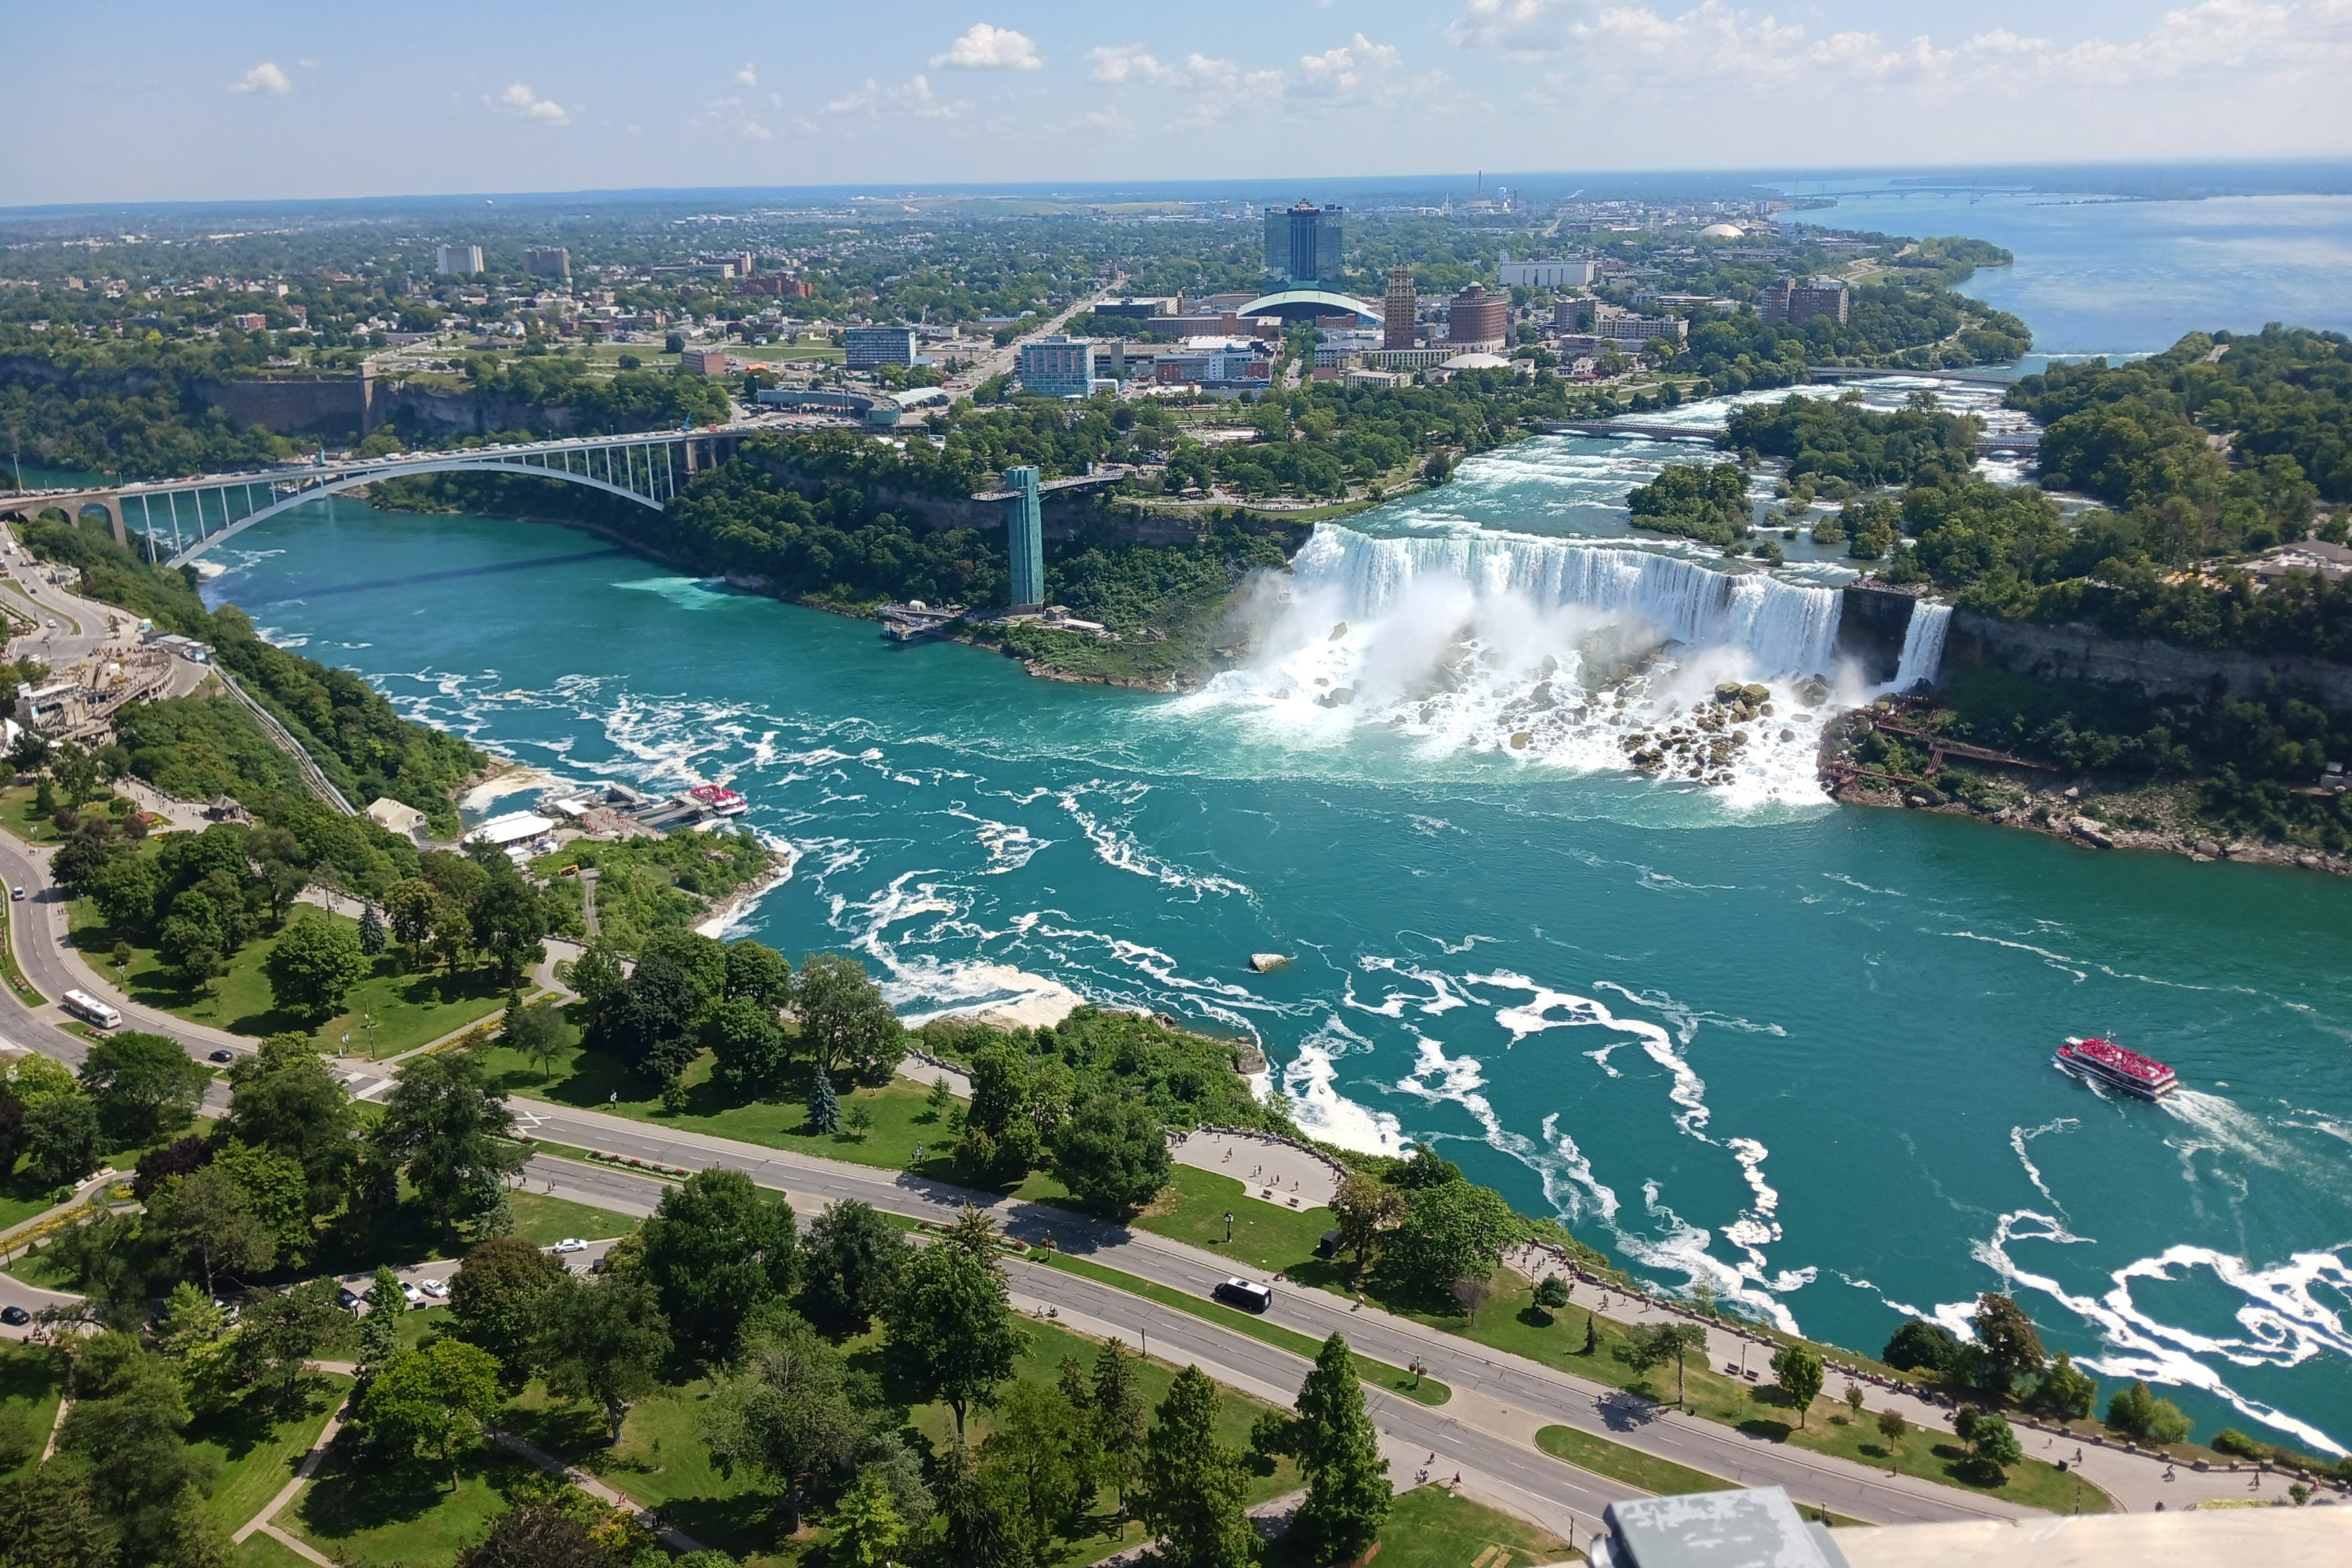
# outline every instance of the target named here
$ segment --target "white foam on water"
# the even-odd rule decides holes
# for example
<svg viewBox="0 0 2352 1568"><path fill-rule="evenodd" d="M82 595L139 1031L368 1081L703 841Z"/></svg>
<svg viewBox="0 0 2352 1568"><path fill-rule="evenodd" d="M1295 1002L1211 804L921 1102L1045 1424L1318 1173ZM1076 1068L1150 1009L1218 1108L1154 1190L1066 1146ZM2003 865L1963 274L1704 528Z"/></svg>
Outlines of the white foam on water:
<svg viewBox="0 0 2352 1568"><path fill-rule="evenodd" d="M1098 780L1055 792L1055 798L1096 849L1097 858L1114 868L1157 881L1173 890L1190 892L1196 900L1203 894L1253 896L1245 886L1224 877L1192 873L1161 859L1144 848L1124 822L1107 821L1081 803L1091 795L1104 795L1126 808L1130 818L1151 787L1142 783L1109 784Z"/></svg>
<svg viewBox="0 0 2352 1568"><path fill-rule="evenodd" d="M1671 1075L1670 1100L1681 1109L1675 1120L1683 1131L1704 1140L1709 1113L1705 1102L1705 1083L1689 1066L1665 1027L1643 1020L1620 1017L1597 1000L1548 988L1519 973L1501 972L1465 976L1469 983L1492 988L1528 992L1528 1003L1497 1010L1495 1020L1512 1034L1514 1046L1532 1034L1560 1027L1597 1026L1632 1037L1646 1054Z"/></svg>
<svg viewBox="0 0 2352 1568"><path fill-rule="evenodd" d="M2012 1126L2010 1136L2011 1143L2032 1184L2063 1215L2066 1211L2045 1184L2042 1173L2028 1152L2026 1146L2030 1141L2042 1136L2078 1129L2081 1124L2075 1118L2062 1117L2029 1130L2021 1126Z"/></svg>
<svg viewBox="0 0 2352 1568"><path fill-rule="evenodd" d="M2042 1292L2082 1319L2109 1348L2096 1355L2079 1358L2082 1366L2103 1375L2197 1389L2318 1452L2341 1457L2347 1449L2324 1429L2232 1388L2216 1363L2247 1368L2295 1366L2326 1352L2352 1358L2352 1328L2316 1294L2323 1287L2339 1298L2352 1293L2352 1264L2337 1251L2302 1251L2266 1269L2216 1249L2182 1243L2111 1271L2112 1288L2099 1297L2081 1295L2016 1262L2010 1249L2016 1241L2081 1242L2059 1220L2034 1211L2021 1210L2001 1215L1994 1234L1972 1248L1979 1259L1997 1270L2012 1292L2019 1285ZM2136 1305L2132 1292L2135 1280L2170 1281L2200 1269L2243 1299L2234 1315L2243 1335L2211 1335L2158 1321Z"/></svg>
<svg viewBox="0 0 2352 1568"><path fill-rule="evenodd" d="M907 1026L915 1027L939 1017L984 1016L994 1021L1034 1028L1058 1024L1086 1001L1077 993L1056 980L1007 964L979 960L946 961L927 954L905 959L893 952L888 961L889 976L881 983L882 993Z"/></svg>
<svg viewBox="0 0 2352 1568"><path fill-rule="evenodd" d="M1341 1094L1337 1088L1337 1061L1349 1054L1371 1051L1371 1042L1348 1029L1335 1016L1300 1041L1292 1058L1279 1069L1279 1082L1295 1122L1310 1136L1352 1150L1391 1156L1402 1155L1407 1146L1398 1117L1391 1113L1374 1110Z"/></svg>

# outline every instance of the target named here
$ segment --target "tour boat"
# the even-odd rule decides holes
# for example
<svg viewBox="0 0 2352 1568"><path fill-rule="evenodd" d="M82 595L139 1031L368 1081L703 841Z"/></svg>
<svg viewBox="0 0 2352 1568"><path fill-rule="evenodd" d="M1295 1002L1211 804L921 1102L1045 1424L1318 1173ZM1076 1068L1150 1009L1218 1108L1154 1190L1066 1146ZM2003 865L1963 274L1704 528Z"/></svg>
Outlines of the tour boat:
<svg viewBox="0 0 2352 1568"><path fill-rule="evenodd" d="M742 795L726 787L715 784L701 784L694 787L686 793L685 801L709 814L719 816L730 816L747 810L748 802Z"/></svg>
<svg viewBox="0 0 2352 1568"><path fill-rule="evenodd" d="M2137 1097L2155 1100L2171 1093L2179 1087L2174 1070L2166 1064L2102 1038L2081 1039L2071 1037L2056 1051L2053 1061L2057 1068L2087 1080L2104 1084Z"/></svg>

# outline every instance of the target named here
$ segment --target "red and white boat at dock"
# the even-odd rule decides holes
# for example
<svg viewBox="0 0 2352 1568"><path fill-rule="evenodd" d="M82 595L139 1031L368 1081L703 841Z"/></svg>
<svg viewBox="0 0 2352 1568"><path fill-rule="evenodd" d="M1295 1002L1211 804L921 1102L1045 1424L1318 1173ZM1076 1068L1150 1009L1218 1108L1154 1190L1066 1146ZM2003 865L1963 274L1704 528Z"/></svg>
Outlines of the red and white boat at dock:
<svg viewBox="0 0 2352 1568"><path fill-rule="evenodd" d="M681 805L688 805L715 816L733 816L747 809L748 802L741 795L721 785L707 784L695 786L678 797Z"/></svg>
<svg viewBox="0 0 2352 1568"><path fill-rule="evenodd" d="M2069 1038L2056 1052L2053 1061L2060 1069L2092 1082L2102 1084L2137 1097L2156 1101L2179 1089L2178 1078L2170 1066L2103 1038Z"/></svg>

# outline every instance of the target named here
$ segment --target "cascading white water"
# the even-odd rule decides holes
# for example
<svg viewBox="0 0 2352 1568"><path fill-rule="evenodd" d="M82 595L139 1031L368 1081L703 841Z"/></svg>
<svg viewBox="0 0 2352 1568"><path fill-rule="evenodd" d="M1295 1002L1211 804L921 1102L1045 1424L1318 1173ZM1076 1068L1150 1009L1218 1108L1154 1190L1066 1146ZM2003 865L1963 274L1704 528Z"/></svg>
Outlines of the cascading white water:
<svg viewBox="0 0 2352 1568"><path fill-rule="evenodd" d="M1916 600L1908 621L1893 688L1895 692L1908 692L1921 683L1932 684L1938 679L1952 606L1932 600Z"/></svg>
<svg viewBox="0 0 2352 1568"><path fill-rule="evenodd" d="M1524 536L1378 537L1324 524L1299 552L1292 569L1303 591L1337 589L1342 613L1361 617L1383 615L1431 580L1459 582L1483 599L1517 595L1538 611L1577 606L1602 612L1631 612L1667 638L1697 647L1735 647L1751 654L1765 671L1801 674L1828 671L1842 602L1838 590L1788 584L1761 573L1732 574L1653 552Z"/></svg>
<svg viewBox="0 0 2352 1568"><path fill-rule="evenodd" d="M1842 596L1836 589L1791 584L1762 572L1727 572L1676 556L1609 544L1495 532L1425 537L1375 535L1325 523L1297 553L1288 581L1268 585L1273 606L1256 658L1177 704L1185 712L1222 711L1273 745L1317 748L1349 744L1370 731L1403 738L1425 760L1478 753L1581 772L1630 770L1663 781L1712 784L1742 803L1820 801L1817 753L1827 720L1863 691L1833 658Z"/></svg>

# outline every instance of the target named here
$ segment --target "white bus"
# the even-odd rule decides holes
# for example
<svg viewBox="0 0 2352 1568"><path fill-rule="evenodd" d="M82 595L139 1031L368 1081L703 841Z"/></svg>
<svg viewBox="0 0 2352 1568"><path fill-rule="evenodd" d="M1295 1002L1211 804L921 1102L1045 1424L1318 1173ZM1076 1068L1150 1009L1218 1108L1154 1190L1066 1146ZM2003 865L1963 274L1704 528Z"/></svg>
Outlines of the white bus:
<svg viewBox="0 0 2352 1568"><path fill-rule="evenodd" d="M66 991L62 1002L64 1010L91 1025L109 1030L119 1028L123 1021L117 1009L77 989Z"/></svg>

